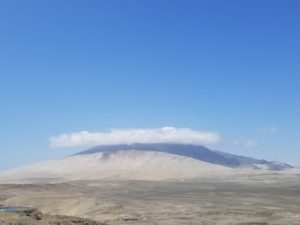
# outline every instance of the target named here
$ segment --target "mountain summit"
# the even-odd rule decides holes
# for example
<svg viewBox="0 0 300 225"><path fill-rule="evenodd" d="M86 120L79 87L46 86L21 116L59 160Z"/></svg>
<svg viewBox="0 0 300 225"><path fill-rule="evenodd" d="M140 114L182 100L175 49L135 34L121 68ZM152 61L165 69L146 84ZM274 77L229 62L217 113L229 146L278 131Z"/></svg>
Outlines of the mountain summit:
<svg viewBox="0 0 300 225"><path fill-rule="evenodd" d="M254 169L265 168L271 170L282 170L286 169L293 168L292 166L288 164L263 160L231 154L219 151L214 150L210 150L209 148L199 145L183 144L164 144L166 143L148 144L137 143L126 145L127 144L119 145L101 145L93 147L89 149L76 154L77 155L91 154L100 153L104 153L108 154L120 151L134 150L137 151L145 151L162 152L191 158L214 164L220 165L232 168L250 167Z"/></svg>

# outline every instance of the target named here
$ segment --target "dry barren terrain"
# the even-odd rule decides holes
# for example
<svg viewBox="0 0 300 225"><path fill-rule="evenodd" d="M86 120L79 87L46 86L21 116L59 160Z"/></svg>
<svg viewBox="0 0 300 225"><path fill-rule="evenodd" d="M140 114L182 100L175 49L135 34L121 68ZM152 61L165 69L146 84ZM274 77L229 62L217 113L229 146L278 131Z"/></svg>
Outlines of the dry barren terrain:
<svg viewBox="0 0 300 225"><path fill-rule="evenodd" d="M215 178L203 178L196 180L164 181L132 181L110 180L87 181L51 184L38 180L33 184L0 184L0 204L5 205L32 206L36 207L43 213L49 215L59 215L74 216L93 220L103 223L114 225L123 225L127 224L138 225L216 225L300 225L300 175L269 174L261 175L255 175L240 175Z"/></svg>

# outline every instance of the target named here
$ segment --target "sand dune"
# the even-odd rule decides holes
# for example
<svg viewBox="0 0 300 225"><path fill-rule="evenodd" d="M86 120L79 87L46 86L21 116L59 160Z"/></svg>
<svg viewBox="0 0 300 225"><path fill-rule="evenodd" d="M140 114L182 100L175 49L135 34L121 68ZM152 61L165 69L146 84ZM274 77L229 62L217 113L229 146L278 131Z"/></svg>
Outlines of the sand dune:
<svg viewBox="0 0 300 225"><path fill-rule="evenodd" d="M103 179L107 178L111 179L115 178L124 179L149 180L177 179L210 176L214 174L221 174L232 173L234 170L230 168L201 161L190 158L162 152L147 152L141 151L130 150L111 153L99 153L83 155L76 155L57 160L46 161L26 166L21 167L5 172L0 175L0 180L5 181L11 181L37 179L52 179L61 181L64 180L86 180Z"/></svg>

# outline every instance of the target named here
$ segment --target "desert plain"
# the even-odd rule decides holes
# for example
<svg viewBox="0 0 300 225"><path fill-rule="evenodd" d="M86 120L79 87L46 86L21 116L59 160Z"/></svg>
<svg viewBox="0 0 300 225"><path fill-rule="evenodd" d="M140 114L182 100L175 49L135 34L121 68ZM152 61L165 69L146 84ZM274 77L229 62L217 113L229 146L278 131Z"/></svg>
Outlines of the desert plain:
<svg viewBox="0 0 300 225"><path fill-rule="evenodd" d="M197 179L167 180L152 181L112 179L92 180L62 182L47 180L31 180L30 183L0 184L0 205L13 206L33 206L47 216L61 215L93 220L99 224L116 225L247 225L300 225L300 173L279 173L275 172L263 174L240 174L221 176L204 177ZM10 213L5 217L0 215L0 224L22 224L9 222ZM44 224L43 220L31 224ZM74 224L60 222L56 224ZM85 224L93 224L87 222Z"/></svg>

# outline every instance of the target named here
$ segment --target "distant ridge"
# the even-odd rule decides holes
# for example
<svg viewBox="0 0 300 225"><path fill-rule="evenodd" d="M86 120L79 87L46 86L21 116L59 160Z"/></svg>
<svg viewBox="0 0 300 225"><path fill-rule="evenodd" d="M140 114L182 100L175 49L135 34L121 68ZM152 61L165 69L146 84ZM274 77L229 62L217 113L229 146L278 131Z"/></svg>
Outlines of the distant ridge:
<svg viewBox="0 0 300 225"><path fill-rule="evenodd" d="M195 179L207 177L212 178L244 174L273 173L273 171L283 171L294 167L287 164L277 162L273 162L235 155L213 150L200 145L174 144L138 144L97 146L79 153L59 159L39 162L29 165L22 166L11 170L0 173L0 183L12 183L59 182L85 180L117 179L126 180L168 180Z"/></svg>
<svg viewBox="0 0 300 225"><path fill-rule="evenodd" d="M200 145L182 144L176 144L158 143L150 144L136 143L134 144L108 145L102 145L96 146L84 151L77 153L76 155L86 154L103 153L112 153L120 151L132 150L141 151L147 151L162 152L188 157L199 160L232 168L246 167L250 167L254 169L266 168L267 169L276 171L277 170L282 170L292 168L294 167L286 163L272 162L265 160L252 158L250 157L240 156L210 149L206 147Z"/></svg>

